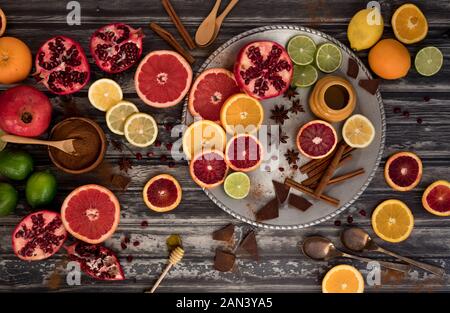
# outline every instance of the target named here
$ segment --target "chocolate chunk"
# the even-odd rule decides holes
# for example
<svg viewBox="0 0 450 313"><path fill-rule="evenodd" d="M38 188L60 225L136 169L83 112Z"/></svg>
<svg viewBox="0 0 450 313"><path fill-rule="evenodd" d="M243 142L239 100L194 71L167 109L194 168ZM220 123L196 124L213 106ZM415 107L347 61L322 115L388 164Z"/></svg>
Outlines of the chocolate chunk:
<svg viewBox="0 0 450 313"><path fill-rule="evenodd" d="M257 243L255 233L253 230L249 232L241 242L238 249L243 249L251 255L253 259L257 261L259 260L259 256Z"/></svg>
<svg viewBox="0 0 450 313"><path fill-rule="evenodd" d="M111 179L111 184L116 187L122 189L120 190L125 190L127 189L129 184L131 181L131 179L127 176L122 175L118 174L114 174Z"/></svg>
<svg viewBox="0 0 450 313"><path fill-rule="evenodd" d="M289 205L290 205L302 211L306 211L308 208L312 206L312 203L307 200L303 197L294 194L290 194L288 201Z"/></svg>
<svg viewBox="0 0 450 313"><path fill-rule="evenodd" d="M290 188L286 185L282 183L276 181L272 181L274 186L276 196L277 196L279 202L281 203L285 202L288 196Z"/></svg>
<svg viewBox="0 0 450 313"><path fill-rule="evenodd" d="M235 255L229 252L224 251L216 248L216 252L214 260L214 268L219 271L223 272L227 272L232 270L234 266L235 262Z"/></svg>
<svg viewBox="0 0 450 313"><path fill-rule="evenodd" d="M275 198L271 200L263 207L256 213L256 217L257 221L262 221L277 218L279 215L279 211L278 200L279 199Z"/></svg>
<svg viewBox="0 0 450 313"><path fill-rule="evenodd" d="M355 59L351 58L349 58L348 65L347 74L348 76L353 78L356 79L358 75L359 71L359 67Z"/></svg>
<svg viewBox="0 0 450 313"><path fill-rule="evenodd" d="M367 91L373 95L375 95L378 89L380 83L380 79L361 79L359 82L359 86L360 86Z"/></svg>
<svg viewBox="0 0 450 313"><path fill-rule="evenodd" d="M234 225L232 224L228 224L228 225L218 230L214 231L212 236L213 240L226 241L231 241L232 238L234 234Z"/></svg>

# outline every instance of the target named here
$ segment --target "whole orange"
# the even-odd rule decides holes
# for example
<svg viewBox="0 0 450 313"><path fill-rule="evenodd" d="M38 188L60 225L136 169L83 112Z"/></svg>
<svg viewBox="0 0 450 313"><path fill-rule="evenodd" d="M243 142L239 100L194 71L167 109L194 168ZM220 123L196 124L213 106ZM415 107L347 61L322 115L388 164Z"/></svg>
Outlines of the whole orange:
<svg viewBox="0 0 450 313"><path fill-rule="evenodd" d="M10 84L19 82L27 78L32 66L32 56L30 50L26 44L17 38L11 37L0 37L0 84Z"/></svg>
<svg viewBox="0 0 450 313"><path fill-rule="evenodd" d="M373 72L375 72L380 78L391 80L401 78L406 76L411 66L411 57L406 47L398 41L394 39L385 39L380 41L370 50L368 60L369 58L369 64Z"/></svg>

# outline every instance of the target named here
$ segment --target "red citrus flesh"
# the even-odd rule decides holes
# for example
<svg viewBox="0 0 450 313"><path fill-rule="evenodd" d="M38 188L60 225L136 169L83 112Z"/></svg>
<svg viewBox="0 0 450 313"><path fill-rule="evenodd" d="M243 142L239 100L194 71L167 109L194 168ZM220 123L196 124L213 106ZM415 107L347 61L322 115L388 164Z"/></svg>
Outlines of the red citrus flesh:
<svg viewBox="0 0 450 313"><path fill-rule="evenodd" d="M190 113L194 116L199 116L205 119L217 122L220 120L220 111L225 101L232 95L241 92L235 80L233 73L225 69L219 68L212 68L204 71L195 81L191 89L189 96L189 107Z"/></svg>
<svg viewBox="0 0 450 313"><path fill-rule="evenodd" d="M331 153L335 149L337 142L337 135L332 125L327 122L320 120L314 120L302 126L299 131L297 137L297 145L301 153L307 157L314 159L319 159L325 157Z"/></svg>
<svg viewBox="0 0 450 313"><path fill-rule="evenodd" d="M62 220L68 232L76 238L88 243L95 244L103 242L111 236L115 231L118 225L120 217L120 206L119 202L113 193L106 188L98 185L91 184L79 187L71 192L64 201L61 210Z"/></svg>
<svg viewBox="0 0 450 313"><path fill-rule="evenodd" d="M144 188L143 194L144 200L148 207L153 210L159 212L166 212L171 210L177 207L181 200L182 193L181 188L178 182L175 178L170 175L165 174L161 174L154 177L148 181Z"/></svg>
<svg viewBox="0 0 450 313"><path fill-rule="evenodd" d="M195 182L199 185L204 188L212 188L217 186L221 184L224 180L227 174L228 170L228 166L224 159L224 155L221 151L217 150L213 150L211 151L201 152L191 161L190 166L190 172L191 176Z"/></svg>
<svg viewBox="0 0 450 313"><path fill-rule="evenodd" d="M435 182L428 187L425 191L422 198L422 203L426 210L433 214L440 216L450 216L450 183L444 180L440 180Z"/></svg>
<svg viewBox="0 0 450 313"><path fill-rule="evenodd" d="M225 155L227 164L234 170L239 171L247 172L251 171L255 169L261 164L262 160L262 147L259 141L254 137L250 135L237 135L232 138L228 143L226 149Z"/></svg>
<svg viewBox="0 0 450 313"><path fill-rule="evenodd" d="M413 153L407 152L400 152L390 157L387 162L385 168L385 178L388 184L394 189L400 191L407 191L412 189L419 184L422 174L422 163L419 157Z"/></svg>
<svg viewBox="0 0 450 313"><path fill-rule="evenodd" d="M136 71L135 78L135 86L138 94L142 101L151 106L162 108L169 107L177 104L184 98L188 91L192 81L192 69L186 60L179 54L175 52L166 50L150 52L140 63Z"/></svg>

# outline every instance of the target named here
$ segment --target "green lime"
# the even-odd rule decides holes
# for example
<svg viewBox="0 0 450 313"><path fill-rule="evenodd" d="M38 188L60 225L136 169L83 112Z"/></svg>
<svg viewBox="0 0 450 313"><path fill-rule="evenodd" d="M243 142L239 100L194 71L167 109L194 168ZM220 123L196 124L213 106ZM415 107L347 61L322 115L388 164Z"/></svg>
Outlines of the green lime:
<svg viewBox="0 0 450 313"><path fill-rule="evenodd" d="M336 71L340 66L342 62L342 54L340 50L336 45L330 43L326 43L319 46L316 55L316 65L322 72L329 73Z"/></svg>
<svg viewBox="0 0 450 313"><path fill-rule="evenodd" d="M421 75L426 76L430 76L434 75L439 72L443 64L443 54L438 48L431 46L422 49L418 52L415 58L415 68Z"/></svg>
<svg viewBox="0 0 450 313"><path fill-rule="evenodd" d="M290 39L287 46L287 50L290 57L295 64L302 65L306 65L310 64L314 61L314 57L316 50L316 45L314 41L310 37L302 35L298 35Z"/></svg>
<svg viewBox="0 0 450 313"><path fill-rule="evenodd" d="M225 193L229 196L234 199L241 199L245 198L248 194L250 189L250 180L247 174L240 172L234 172L226 177L224 184Z"/></svg>
<svg viewBox="0 0 450 313"><path fill-rule="evenodd" d="M293 84L297 87L308 87L312 85L317 81L318 77L318 73L315 67L311 65L304 65L306 66L298 65L294 65Z"/></svg>
<svg viewBox="0 0 450 313"><path fill-rule="evenodd" d="M27 202L34 208L44 206L50 204L54 198L56 194L57 184L56 179L51 173L47 171L41 172L36 172L32 174L26 182L25 191Z"/></svg>
<svg viewBox="0 0 450 313"><path fill-rule="evenodd" d="M0 152L0 174L10 179L15 180L22 180L26 178L33 170L33 160L30 154L22 151L4 150Z"/></svg>
<svg viewBox="0 0 450 313"><path fill-rule="evenodd" d="M0 216L6 216L13 212L17 205L18 199L18 193L15 188L11 185L7 183L0 183Z"/></svg>
<svg viewBox="0 0 450 313"><path fill-rule="evenodd" d="M4 150L5 146L6 148L7 143L3 141L0 138L0 151ZM1 128L0 131L0 136L4 135L5 133Z"/></svg>

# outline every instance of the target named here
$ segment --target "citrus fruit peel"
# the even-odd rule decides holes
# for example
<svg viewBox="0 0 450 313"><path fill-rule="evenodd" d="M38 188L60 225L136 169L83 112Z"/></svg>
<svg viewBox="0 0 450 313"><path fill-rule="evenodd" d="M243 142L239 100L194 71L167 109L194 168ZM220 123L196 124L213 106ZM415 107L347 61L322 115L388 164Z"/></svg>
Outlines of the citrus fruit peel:
<svg viewBox="0 0 450 313"><path fill-rule="evenodd" d="M328 271L322 281L322 293L364 293L364 280L362 275L355 267L348 265L337 265Z"/></svg>
<svg viewBox="0 0 450 313"><path fill-rule="evenodd" d="M182 195L182 191L181 187L179 183L173 176L166 174L160 174L150 179L146 184L143 190L143 197L144 201L149 208L154 211L159 212L166 212L170 211L174 209L178 206L181 201Z"/></svg>
<svg viewBox="0 0 450 313"><path fill-rule="evenodd" d="M422 203L425 209L429 212L435 215L440 216L450 216L450 182L443 180L438 180L427 187L423 194L422 199Z"/></svg>

